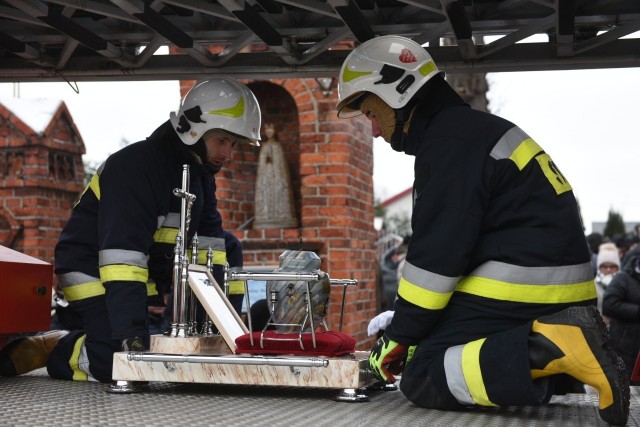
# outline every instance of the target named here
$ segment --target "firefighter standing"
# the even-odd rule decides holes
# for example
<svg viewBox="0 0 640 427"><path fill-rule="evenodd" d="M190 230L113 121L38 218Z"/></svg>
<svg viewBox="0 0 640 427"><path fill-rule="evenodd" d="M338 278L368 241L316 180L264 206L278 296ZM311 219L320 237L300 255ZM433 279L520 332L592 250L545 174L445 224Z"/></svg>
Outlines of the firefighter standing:
<svg viewBox="0 0 640 427"><path fill-rule="evenodd" d="M472 405L489 406L536 405L548 402L552 395L575 390L575 385L588 384L599 390L599 413L607 423L625 425L629 409L629 387L621 361L611 350L604 326L594 305L596 297L589 254L571 186L549 156L530 136L513 124L496 116L471 109L450 87L426 50L412 40L397 36L383 36L365 42L351 52L340 69L338 114L342 118L364 113L371 122L374 137L382 136L396 150L415 157L414 206L412 216L412 235L400 281L393 319L370 353L370 366L379 378L394 383L393 374L402 373L401 390L413 403L427 408L454 409Z"/></svg>
<svg viewBox="0 0 640 427"><path fill-rule="evenodd" d="M94 175L74 209L55 249L55 272L66 299L83 320L84 330L58 331L13 341L0 353L0 374L17 375L46 365L50 376L61 379L111 381L113 353L122 350L145 350L149 345L147 305L163 305L163 296L171 292L174 247L180 224L180 199L173 195L173 190L182 186L183 165L188 163L190 171L190 193L196 196L192 207L186 247L197 232L200 264L205 264L209 247L213 250L214 276L219 284L223 284L223 266L228 262L231 267L242 267L242 249L238 240L223 229L215 195L215 174L231 157L232 147L239 141L259 146L260 112L256 98L244 84L227 77L216 77L195 85L184 98L177 114L171 112L170 119L159 127L145 140L126 147L110 156ZM230 285L230 299L236 310L240 309L244 290L241 281Z"/></svg>

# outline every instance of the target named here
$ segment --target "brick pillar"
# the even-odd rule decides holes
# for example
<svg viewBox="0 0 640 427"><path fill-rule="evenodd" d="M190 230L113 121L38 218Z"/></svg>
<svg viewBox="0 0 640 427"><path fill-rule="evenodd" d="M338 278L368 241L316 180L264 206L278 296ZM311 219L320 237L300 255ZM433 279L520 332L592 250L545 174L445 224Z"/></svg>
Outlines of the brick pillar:
<svg viewBox="0 0 640 427"><path fill-rule="evenodd" d="M279 141L283 146L290 168L296 211L300 224L298 228L253 230L250 226L253 215L258 148L243 145L236 148L232 162L216 176L220 209L227 228L243 241L246 266L267 265L278 265L278 258L285 249L304 249L316 252L322 260L321 269L335 279L358 279L358 286L347 289L342 331L353 335L358 341L359 348L368 349L372 342L366 335L366 327L369 319L376 315L375 271L376 267L372 170L373 166L371 129L364 118L345 120L336 117L337 90L325 96L314 79L286 79L280 80L246 82L260 102L263 122L275 122ZM334 286L327 320L332 330L339 328L343 288Z"/></svg>
<svg viewBox="0 0 640 427"><path fill-rule="evenodd" d="M0 229L0 244L53 264L53 254L60 232L67 220L72 207L77 200L84 186L84 169L81 156L85 153L85 148L82 140L64 103L60 103L46 129L40 133L33 130L4 106L0 103Z"/></svg>

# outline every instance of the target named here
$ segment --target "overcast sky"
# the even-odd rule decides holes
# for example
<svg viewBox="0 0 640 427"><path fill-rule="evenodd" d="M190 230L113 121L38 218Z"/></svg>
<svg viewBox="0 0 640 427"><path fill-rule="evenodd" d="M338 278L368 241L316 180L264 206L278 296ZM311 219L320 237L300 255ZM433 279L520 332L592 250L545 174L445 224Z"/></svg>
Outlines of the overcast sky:
<svg viewBox="0 0 640 427"><path fill-rule="evenodd" d="M491 111L517 124L549 153L571 184L580 203L587 233L591 231L591 221L606 221L610 207L619 212L627 222L640 221L640 191L638 184L640 153L639 135L640 127L640 68L626 69L496 73L488 75L490 89L488 94ZM87 150L85 160L99 161L121 148L123 139L132 142L143 139L168 118L169 112L177 109L179 104L179 86L177 81L156 82L78 83L79 95L66 83L44 83L0 84L0 101L18 95L23 99L44 98L57 98L65 101L84 140ZM375 140L374 145L374 180L376 199L384 200L410 187L413 181L413 158L393 151L383 140Z"/></svg>

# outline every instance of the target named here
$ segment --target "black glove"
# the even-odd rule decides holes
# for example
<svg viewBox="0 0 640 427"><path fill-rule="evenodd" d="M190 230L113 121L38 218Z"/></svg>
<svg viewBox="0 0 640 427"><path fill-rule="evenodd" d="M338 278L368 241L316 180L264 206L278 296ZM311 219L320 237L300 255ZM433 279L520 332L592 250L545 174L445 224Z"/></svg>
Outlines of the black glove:
<svg viewBox="0 0 640 427"><path fill-rule="evenodd" d="M129 351L142 352L147 350L146 346L142 337L133 337L122 340L122 351Z"/></svg>
<svg viewBox="0 0 640 427"><path fill-rule="evenodd" d="M406 364L409 347L405 345L396 342L383 335L377 342L372 349L369 358L370 367L376 377L391 384L396 381L394 375L400 374Z"/></svg>

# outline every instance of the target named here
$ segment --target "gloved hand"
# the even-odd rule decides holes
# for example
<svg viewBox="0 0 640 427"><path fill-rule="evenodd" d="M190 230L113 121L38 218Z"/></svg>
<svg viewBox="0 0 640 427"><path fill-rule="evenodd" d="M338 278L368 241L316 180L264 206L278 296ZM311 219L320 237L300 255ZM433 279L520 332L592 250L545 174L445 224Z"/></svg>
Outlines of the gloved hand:
<svg viewBox="0 0 640 427"><path fill-rule="evenodd" d="M408 346L396 342L383 335L377 342L372 349L369 358L370 367L376 377L388 383L392 384L396 381L394 375L400 374L405 366L408 353Z"/></svg>
<svg viewBox="0 0 640 427"><path fill-rule="evenodd" d="M133 337L122 340L122 351L128 351L142 352L147 350L143 337Z"/></svg>
<svg viewBox="0 0 640 427"><path fill-rule="evenodd" d="M391 323L394 313L394 311L386 311L374 317L369 323L367 330L368 336L372 336L377 335L378 331L383 330Z"/></svg>

